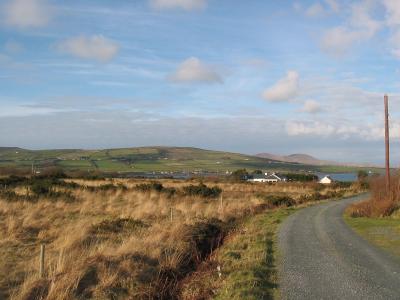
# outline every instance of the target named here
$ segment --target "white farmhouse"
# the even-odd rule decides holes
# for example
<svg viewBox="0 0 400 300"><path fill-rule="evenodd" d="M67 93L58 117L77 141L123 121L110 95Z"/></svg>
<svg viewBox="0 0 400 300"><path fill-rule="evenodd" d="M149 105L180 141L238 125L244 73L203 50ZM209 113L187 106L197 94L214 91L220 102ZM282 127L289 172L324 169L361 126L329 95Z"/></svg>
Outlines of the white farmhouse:
<svg viewBox="0 0 400 300"><path fill-rule="evenodd" d="M279 175L275 173L271 173L271 174L266 173L264 174L257 174L252 176L252 178L248 179L248 181L255 182L274 183L279 182L283 182L287 181L286 177Z"/></svg>
<svg viewBox="0 0 400 300"><path fill-rule="evenodd" d="M326 176L322 178L319 182L320 183L325 184L329 184L333 183L333 179L328 175L326 175Z"/></svg>

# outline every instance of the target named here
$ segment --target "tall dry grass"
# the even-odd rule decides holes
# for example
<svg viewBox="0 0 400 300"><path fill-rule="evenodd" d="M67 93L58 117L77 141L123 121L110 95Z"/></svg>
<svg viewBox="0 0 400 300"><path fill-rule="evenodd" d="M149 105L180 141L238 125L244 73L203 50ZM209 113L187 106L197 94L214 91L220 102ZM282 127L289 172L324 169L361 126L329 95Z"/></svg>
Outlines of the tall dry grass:
<svg viewBox="0 0 400 300"><path fill-rule="evenodd" d="M100 181L75 180L79 185L99 187L105 184L123 184L126 188L103 190L79 188L69 190L77 200L72 202L58 201L41 197L37 202L0 200L0 298L23 299L67 299L84 298L107 299L154 299L179 298L179 283L221 243L234 222L271 206L265 203L265 195L286 195L300 202L304 195L312 195L321 187L315 184L301 184L291 183L271 185L261 184L214 182L206 185L218 185L223 191L220 198L189 197L178 195L172 197L162 193L137 191L134 186L149 180L131 180L116 179ZM38 263L39 247L41 243L46 243L46 276L42 279L38 278ZM162 180L164 186L179 189L190 183L174 180ZM327 193L337 189L327 187L320 193ZM65 188L56 187L60 192ZM355 192L351 189L345 192ZM171 208L173 217L171 222Z"/></svg>
<svg viewBox="0 0 400 300"><path fill-rule="evenodd" d="M370 186L371 196L369 200L358 203L352 205L347 209L347 213L352 217L386 217L390 216L397 211L400 207L400 174L395 174L397 175L391 177L390 184L390 188L391 189L387 190L385 177L382 176L374 179L370 180Z"/></svg>

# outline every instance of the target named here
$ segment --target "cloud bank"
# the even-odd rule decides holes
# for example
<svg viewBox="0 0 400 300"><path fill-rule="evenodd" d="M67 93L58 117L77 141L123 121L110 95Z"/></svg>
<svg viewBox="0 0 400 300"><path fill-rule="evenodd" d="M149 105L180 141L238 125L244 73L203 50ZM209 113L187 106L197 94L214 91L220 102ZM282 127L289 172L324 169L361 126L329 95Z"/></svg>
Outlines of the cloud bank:
<svg viewBox="0 0 400 300"><path fill-rule="evenodd" d="M4 21L6 25L23 29L33 27L41 27L47 25L51 18L52 13L52 9L46 0L11 0L1 7L3 11L2 16L3 14Z"/></svg>
<svg viewBox="0 0 400 300"><path fill-rule="evenodd" d="M176 9L182 9L188 11L199 10L204 9L207 5L207 1L205 0L150 0L150 5L155 9L161 10Z"/></svg>
<svg viewBox="0 0 400 300"><path fill-rule="evenodd" d="M174 82L181 83L224 83L222 78L213 67L206 64L201 61L195 57L191 57L186 60L179 65L176 71L172 74L168 76L168 79Z"/></svg>
<svg viewBox="0 0 400 300"><path fill-rule="evenodd" d="M86 59L94 60L105 63L111 60L118 53L119 49L119 44L101 35L83 36L82 34L81 36L73 37L62 42L58 44L58 50L61 52L66 53L79 58Z"/></svg>
<svg viewBox="0 0 400 300"><path fill-rule="evenodd" d="M276 102L287 101L293 98L298 94L299 86L299 74L295 71L289 71L286 76L286 77L280 80L274 85L263 92L262 97L266 100L272 102Z"/></svg>

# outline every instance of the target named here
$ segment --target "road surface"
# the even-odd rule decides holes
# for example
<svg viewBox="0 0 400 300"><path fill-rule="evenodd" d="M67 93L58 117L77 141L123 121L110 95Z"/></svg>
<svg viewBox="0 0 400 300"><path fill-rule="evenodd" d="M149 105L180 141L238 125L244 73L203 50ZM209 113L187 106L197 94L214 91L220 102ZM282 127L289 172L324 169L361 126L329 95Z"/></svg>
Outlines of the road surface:
<svg viewBox="0 0 400 300"><path fill-rule="evenodd" d="M281 254L281 265L279 270L281 299L400 299L400 261L382 250L370 244L355 233L345 224L342 216L345 208L348 204L364 199L365 195L310 207L303 209L291 216L282 224L279 234L279 246Z"/></svg>

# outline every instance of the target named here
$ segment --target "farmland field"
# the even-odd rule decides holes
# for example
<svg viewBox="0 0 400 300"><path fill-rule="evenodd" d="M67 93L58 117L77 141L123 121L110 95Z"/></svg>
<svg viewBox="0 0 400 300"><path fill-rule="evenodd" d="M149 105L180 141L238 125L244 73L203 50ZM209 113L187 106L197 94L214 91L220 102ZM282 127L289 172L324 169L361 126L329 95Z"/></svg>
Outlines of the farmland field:
<svg viewBox="0 0 400 300"><path fill-rule="evenodd" d="M29 150L17 148L0 148L0 172L7 173L7 168L13 168L18 171L29 173L33 164L38 171L51 167L59 167L66 171L95 171L107 173L161 172L213 172L222 173L231 172L238 169L278 171L286 172L290 171L313 172L354 172L362 168L339 166L315 166L277 161L243 154L206 150L194 148L164 147L144 147L140 148L109 149L101 150L81 150L77 149L63 150ZM368 168L379 173L380 169Z"/></svg>

